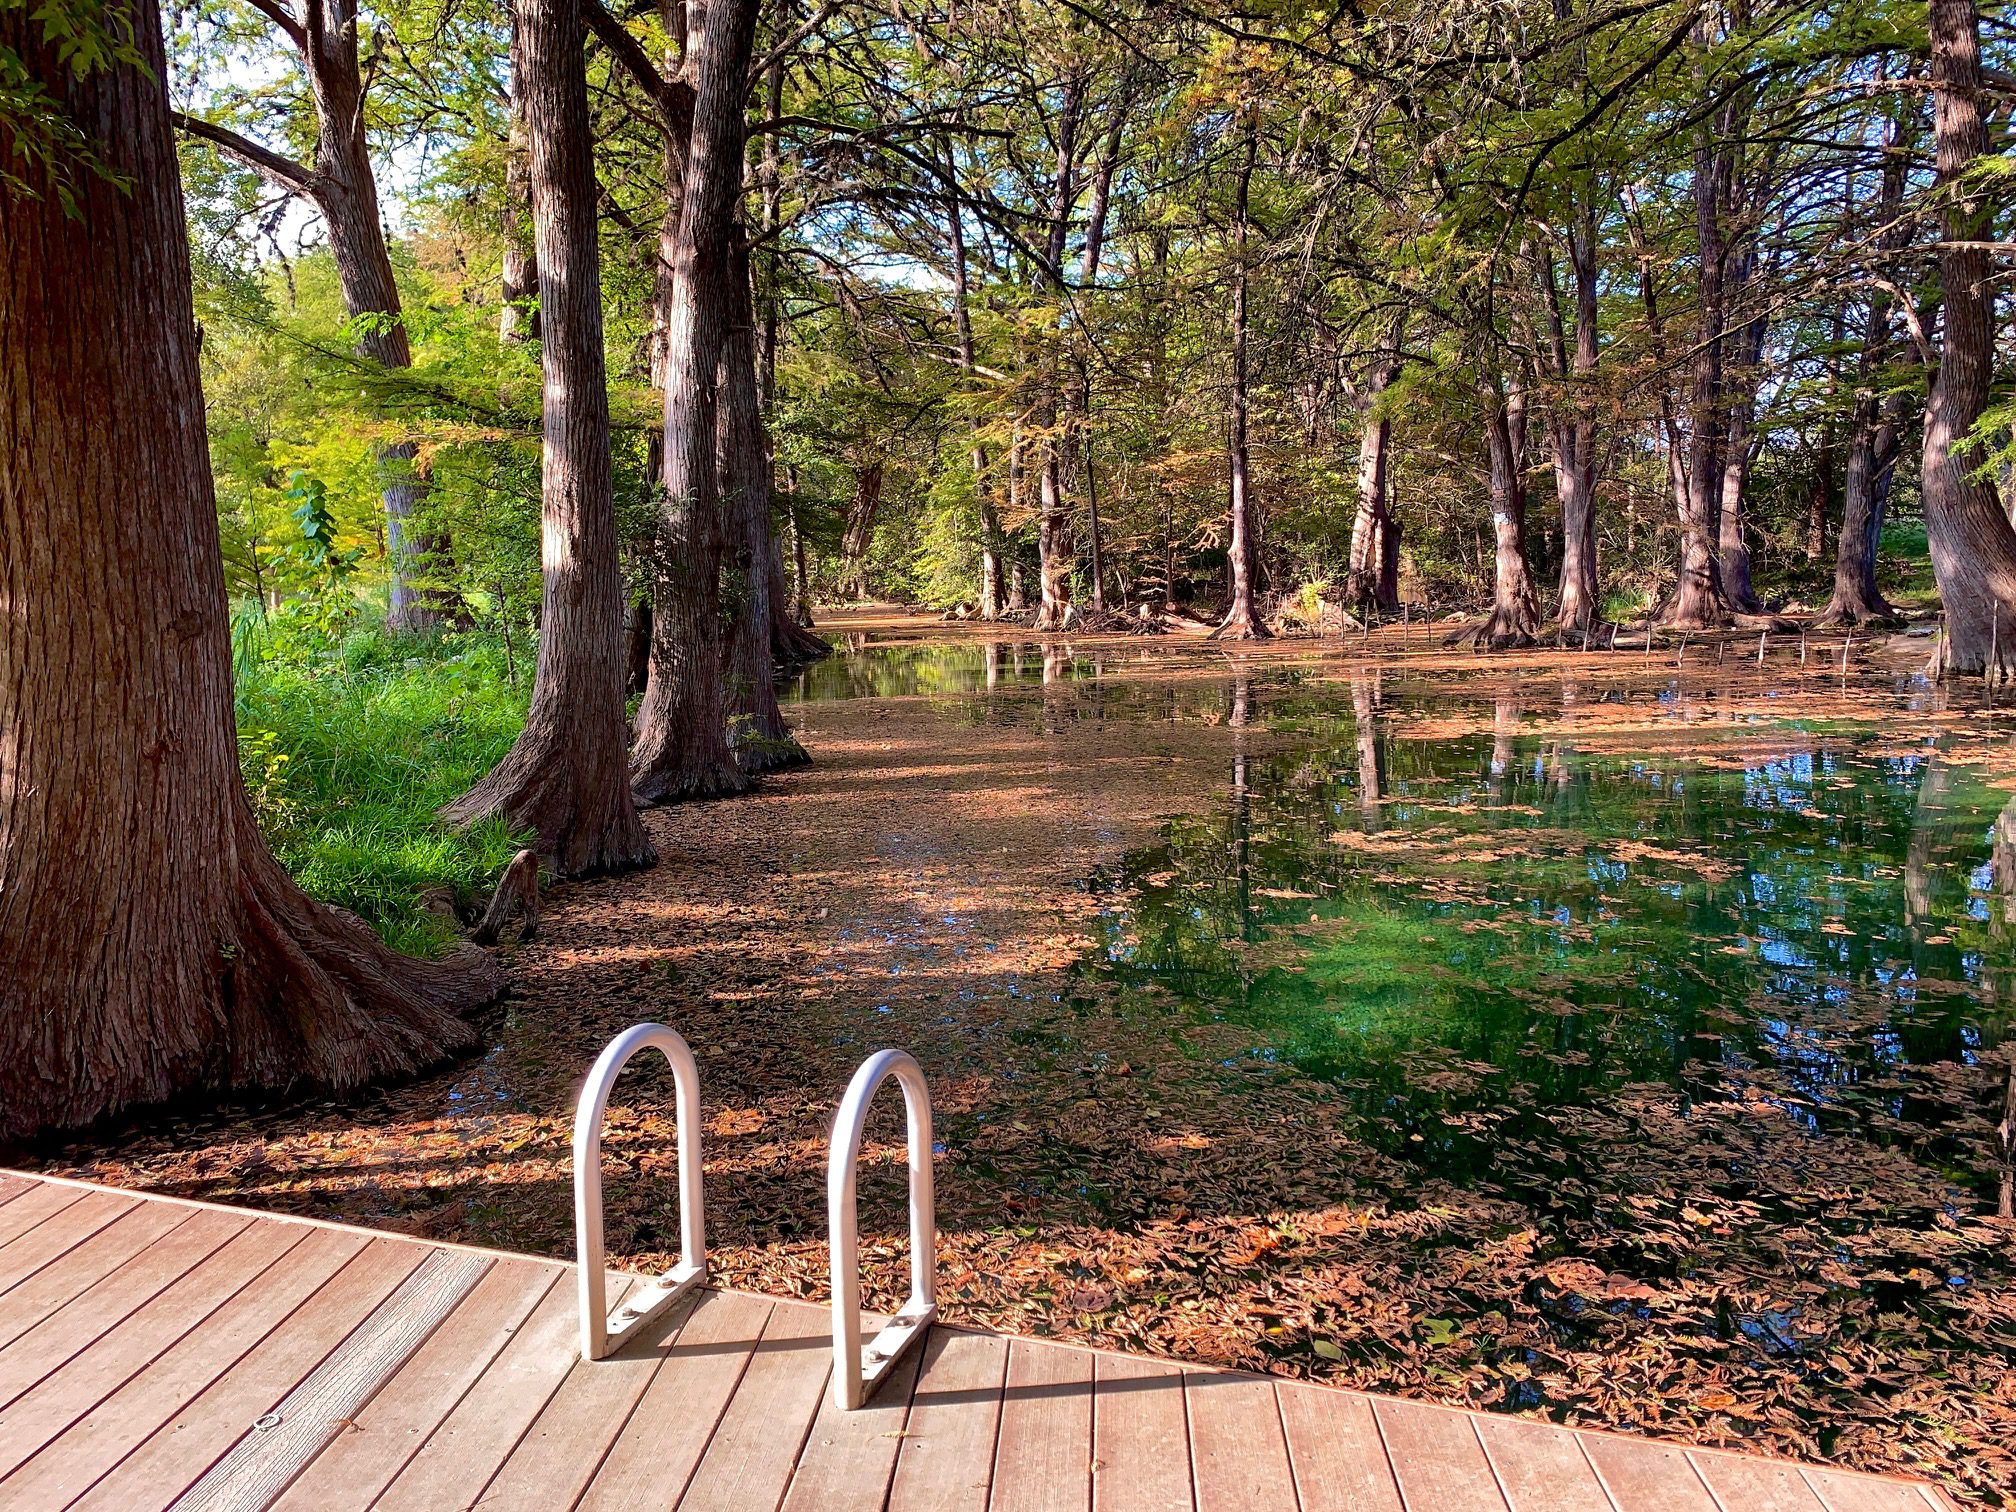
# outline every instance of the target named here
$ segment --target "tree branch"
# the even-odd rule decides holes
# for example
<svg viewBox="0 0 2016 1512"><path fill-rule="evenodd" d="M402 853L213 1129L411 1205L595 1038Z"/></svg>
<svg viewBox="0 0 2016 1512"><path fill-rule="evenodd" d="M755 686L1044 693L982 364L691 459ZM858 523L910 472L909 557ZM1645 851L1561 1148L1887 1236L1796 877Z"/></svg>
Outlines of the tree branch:
<svg viewBox="0 0 2016 1512"><path fill-rule="evenodd" d="M171 112L174 124L189 135L208 142L226 156L261 175L288 192L315 197L318 176L309 168L221 125L180 112Z"/></svg>
<svg viewBox="0 0 2016 1512"><path fill-rule="evenodd" d="M284 32L297 49L305 54L307 47L307 36L304 24L276 0L245 0L248 4Z"/></svg>
<svg viewBox="0 0 2016 1512"><path fill-rule="evenodd" d="M665 125L679 133L690 129L692 105L692 86L682 81L665 77L642 43L597 0L582 0L584 21L590 31L656 107Z"/></svg>
<svg viewBox="0 0 2016 1512"><path fill-rule="evenodd" d="M825 0L808 18L767 52L751 62L748 73L751 89L764 78L770 68L787 56L826 21L837 7L834 0Z"/></svg>

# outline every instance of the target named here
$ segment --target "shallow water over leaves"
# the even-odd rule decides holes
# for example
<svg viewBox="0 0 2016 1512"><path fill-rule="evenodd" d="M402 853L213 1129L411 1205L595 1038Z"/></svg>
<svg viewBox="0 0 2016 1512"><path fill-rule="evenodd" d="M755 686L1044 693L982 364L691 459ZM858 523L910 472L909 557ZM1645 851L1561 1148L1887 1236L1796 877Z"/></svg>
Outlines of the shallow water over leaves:
<svg viewBox="0 0 2016 1512"><path fill-rule="evenodd" d="M1387 693L1374 673L1337 685L1283 692L1272 725L1298 738L1290 750L1232 757L1222 806L1184 821L1089 884L1109 901L1103 947L1084 969L1182 1013L1249 1029L1253 1055L1280 1057L1343 1088L1383 1145L1438 1174L1530 1199L1553 1198L1580 1174L1570 1145L1535 1151L1557 1115L1633 1088L1665 1087L1679 1103L1762 1098L1811 1135L1910 1148L1991 1205L2006 1200L2000 1105L1973 1106L1941 1067L1975 1068L2004 1041L2016 987L2016 797L1933 735L1914 738L1880 727L1745 724L1633 751L1629 734L1599 727L1585 749L1550 707L1530 720L1520 698L1499 696L1469 711L1448 694ZM1248 688L1244 720L1270 724L1267 694Z"/></svg>
<svg viewBox="0 0 2016 1512"><path fill-rule="evenodd" d="M1016 1183L1052 1216L1131 1238L1091 1272L1090 1291L1199 1266L1199 1309L1293 1368L1384 1389L1441 1389L1473 1403L1721 1438L1768 1435L1782 1448L1901 1465L1933 1461L1993 1502L2013 1483L1999 1428L2016 1398L2011 1035L2016 1006L2016 780L2008 730L1909 678L1836 683L1782 662L1763 677L1584 678L1234 658L1190 649L1137 676L1135 655L1001 645L843 655L811 695L937 696L964 721L1043 728L1065 762L1077 727L1135 721L1148 751L1176 724L1201 720L1229 731L1217 797L1082 880L1098 919L1057 1011L1032 1013L1016 1028L1018 1100L1053 1078L1076 1077L1096 1099L1031 1113L1021 1137L948 1118L949 1182ZM1185 1110L1211 1076L1265 1123L1232 1136L1221 1109ZM1130 1166L1153 1159L1177 1176L1164 1188Z"/></svg>

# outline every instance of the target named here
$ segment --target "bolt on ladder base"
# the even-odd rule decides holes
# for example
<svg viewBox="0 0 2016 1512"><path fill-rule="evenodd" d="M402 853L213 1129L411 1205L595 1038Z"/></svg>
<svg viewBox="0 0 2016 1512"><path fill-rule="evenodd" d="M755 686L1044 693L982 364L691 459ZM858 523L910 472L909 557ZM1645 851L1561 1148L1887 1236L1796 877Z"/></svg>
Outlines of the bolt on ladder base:
<svg viewBox="0 0 2016 1512"><path fill-rule="evenodd" d="M921 1340L938 1315L935 1305L913 1301L894 1316L862 1350L858 1402L871 1395L907 1350Z"/></svg>
<svg viewBox="0 0 2016 1512"><path fill-rule="evenodd" d="M634 1288L624 1302L609 1315L604 1331L603 1356L617 1352L633 1337L666 1312L686 1294L704 1281L707 1273L705 1265L681 1264L666 1274Z"/></svg>

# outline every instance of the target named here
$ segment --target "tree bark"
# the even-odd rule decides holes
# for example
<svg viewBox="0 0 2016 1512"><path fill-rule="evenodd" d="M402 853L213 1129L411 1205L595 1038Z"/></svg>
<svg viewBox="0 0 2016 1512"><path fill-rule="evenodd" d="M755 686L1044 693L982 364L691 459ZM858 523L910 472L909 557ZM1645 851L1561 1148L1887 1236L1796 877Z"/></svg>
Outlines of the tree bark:
<svg viewBox="0 0 2016 1512"><path fill-rule="evenodd" d="M971 421L973 433L969 454L980 533L979 618L988 621L998 620L1003 610L1002 535L999 513L991 496L987 452L982 437L982 416L976 411ZM976 355L970 308L969 268L962 206L956 191L947 195L946 214L952 261L953 283L952 294L958 361L970 387L975 375ZM956 165L949 143L943 148L948 182Z"/></svg>
<svg viewBox="0 0 2016 1512"><path fill-rule="evenodd" d="M1880 397L1874 389L1891 347L1892 308L1889 293L1879 286L1870 293L1858 362L1855 397L1851 408L1833 593L1818 622L1824 625L1859 625L1893 618L1895 611L1880 590L1876 576L1876 556L1888 486L1900 447L1902 395ZM1884 163L1878 196L1876 245L1880 253L1895 254L1909 228L1900 214L1910 156L1895 119L1886 133Z"/></svg>
<svg viewBox="0 0 2016 1512"><path fill-rule="evenodd" d="M728 576L733 587L726 653L730 726L737 759L744 773L755 774L807 763L809 758L784 720L775 692L776 660L772 657L775 577L781 562L771 529L770 462L757 377L757 331L747 244L738 228L732 234L728 323L721 349L717 426L721 489L728 530Z"/></svg>
<svg viewBox="0 0 2016 1512"><path fill-rule="evenodd" d="M1394 320L1390 350L1374 362L1359 402L1361 416L1356 509L1350 541L1344 599L1362 614L1372 607L1388 611L1397 608L1398 525L1392 511L1390 477L1391 420L1381 407L1381 397L1400 372L1399 348L1405 330L1403 315Z"/></svg>
<svg viewBox="0 0 2016 1512"><path fill-rule="evenodd" d="M460 1014L501 989L497 966L471 947L439 963L413 962L389 950L354 916L309 900L266 849L243 793L235 748L226 602L198 364L189 259L155 0L136 0L129 13L144 67L112 65L77 76L26 9L0 11L0 46L129 185L84 178L73 218L30 158L13 163L32 192L0 195L0 451L11 460L0 480L0 830L0 1137L23 1138L190 1092L352 1087L429 1064L476 1041Z"/></svg>
<svg viewBox="0 0 2016 1512"><path fill-rule="evenodd" d="M1226 616L1213 633L1214 638L1237 640L1270 638L1270 633L1254 607L1255 562L1253 505L1248 447L1249 395L1248 350L1249 331L1247 254L1250 183L1257 156L1257 129L1250 117L1246 123L1235 184L1232 310L1232 370L1229 445L1230 480L1229 603Z"/></svg>
<svg viewBox="0 0 2016 1512"><path fill-rule="evenodd" d="M1993 677L2000 682L2016 662L2016 535L1991 485L1971 475L1977 463L1957 453L1987 406L1993 366L1995 332L1991 260L1981 244L1989 238L1990 206L1965 174L1989 149L1981 103L1982 81L1977 15L1974 0L1929 0L1935 139L1935 183L1942 196L1941 241L1938 257L1944 308L1944 341L1926 405L1921 472L1921 492L1933 565L1945 608L1946 629L1938 654L1942 671L1981 674L1994 662Z"/></svg>
<svg viewBox="0 0 2016 1512"><path fill-rule="evenodd" d="M537 853L559 877L614 872L651 864L657 858L636 811L627 769L624 598L612 489L594 146L584 69L581 0L516 0L514 7L515 99L525 121L543 333L542 544L543 585L537 670L526 725L508 754L482 781L443 812L451 822L468 825L495 814L535 833Z"/></svg>
<svg viewBox="0 0 2016 1512"><path fill-rule="evenodd" d="M1530 644L1539 630L1539 613L1525 549L1526 496L1503 381L1494 365L1488 363L1480 370L1478 388L1483 411L1494 538L1494 597L1491 615L1471 634L1476 643L1502 649Z"/></svg>
<svg viewBox="0 0 2016 1512"><path fill-rule="evenodd" d="M866 599L868 590L867 563L880 506L885 464L876 460L858 466L842 541L842 590L857 599Z"/></svg>
<svg viewBox="0 0 2016 1512"><path fill-rule="evenodd" d="M313 169L211 123L180 116L182 128L290 192L310 199L324 217L347 315L359 321L358 350L390 371L409 368L413 359L385 237L364 124L365 82L359 59L357 0L303 0L300 17L281 11L287 36L301 56L318 127ZM413 580L424 559L445 563L450 547L445 535L410 539L412 516L427 488L414 469L417 446L406 441L377 447L390 583L389 628L414 632L435 626L456 596L439 590L422 591Z"/></svg>
<svg viewBox="0 0 2016 1512"><path fill-rule="evenodd" d="M1550 426L1563 536L1556 619L1563 636L1579 628L1586 635L1601 620L1602 608L1596 549L1596 403L1592 390L1600 361L1598 292L1597 231L1593 207L1579 206L1568 236L1570 266L1574 281L1574 340L1571 360L1550 258L1544 265L1556 372L1569 391Z"/></svg>
<svg viewBox="0 0 2016 1512"><path fill-rule="evenodd" d="M1765 330L1765 319L1760 315L1750 320L1729 340L1724 379L1727 402L1724 410L1719 492L1717 554L1725 597L1733 610L1754 614L1760 607L1752 582L1751 557L1744 525L1744 505ZM1754 241L1737 260L1735 287L1746 288L1754 273L1755 252Z"/></svg>
<svg viewBox="0 0 2016 1512"><path fill-rule="evenodd" d="M721 645L721 560L725 533L717 473L717 367L729 323L732 228L742 186L746 128L744 105L758 0L710 0L686 60L693 79L692 125L681 176L681 209L671 269L672 291L665 332L665 473L653 562L654 604L651 680L639 710L631 767L636 792L646 802L678 801L740 792L748 785L729 743Z"/></svg>
<svg viewBox="0 0 2016 1512"><path fill-rule="evenodd" d="M1067 433L1070 420L1065 393L1066 362L1062 351L1066 289L1062 272L1071 210L1076 202L1077 133L1083 93L1083 72L1075 66L1066 77L1057 120L1057 149L1046 251L1046 266L1039 275L1057 304L1034 421L1039 431L1039 541L1041 602L1033 628L1040 630L1067 629L1074 618L1070 582L1075 560L1075 541L1061 463L1065 437L1059 433L1060 419Z"/></svg>
<svg viewBox="0 0 2016 1512"><path fill-rule="evenodd" d="M784 491L787 541L792 560L793 580L787 583L785 560L771 520L763 522L772 544L767 564L771 656L778 667L797 668L833 654L831 644L811 631L812 619L804 538L799 524L795 483ZM780 337L781 259L778 250L782 197L782 168L777 132L765 133L759 163L762 227L768 249L761 288L758 371L766 459L764 477L771 497L777 493L777 464L773 436L767 430L767 417L775 413L778 350ZM766 115L774 120L783 114L784 57L776 54L765 71Z"/></svg>
<svg viewBox="0 0 2016 1512"><path fill-rule="evenodd" d="M1729 160L1704 123L1693 161L1693 192L1696 210L1698 327L1691 363L1691 383L1678 582L1664 621L1671 628L1699 629L1726 624L1731 616L1717 556L1722 484L1722 404L1725 243L1720 215Z"/></svg>
<svg viewBox="0 0 2016 1512"><path fill-rule="evenodd" d="M506 344L540 339L538 263L529 224L532 215L530 150L524 84L525 59L519 25L514 16L510 45L511 86L503 211L499 336Z"/></svg>

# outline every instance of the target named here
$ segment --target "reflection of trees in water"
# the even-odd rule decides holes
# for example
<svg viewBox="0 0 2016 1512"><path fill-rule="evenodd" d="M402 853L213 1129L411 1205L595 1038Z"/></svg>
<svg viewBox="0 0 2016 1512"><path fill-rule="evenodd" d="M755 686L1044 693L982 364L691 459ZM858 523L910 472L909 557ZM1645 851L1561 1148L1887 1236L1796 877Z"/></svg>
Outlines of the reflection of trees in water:
<svg viewBox="0 0 2016 1512"><path fill-rule="evenodd" d="M1196 1011L1246 1024L1287 1057L1354 1087L1369 1115L1421 1131L1461 1156L1444 1125L1471 1109L1505 1120L1601 1098L1632 1083L1665 1082L1685 1104L1759 1094L1779 1103L1795 1126L1951 1155L1968 1147L1989 1187L2000 1177L2016 1201L2016 1109L2006 1060L1996 1060L1989 1115L1962 1129L1936 1088L1958 1072L1982 1016L1965 994L1928 985L1974 978L2000 1003L2016 976L2000 966L2016 936L2016 803L1991 825L1974 785L1834 746L1731 765L1666 754L1587 757L1567 741L1521 738L1519 700L1498 700L1488 733L1468 740L1394 739L1376 673L1360 668L1348 680L1353 728L1340 747L1281 756L1234 750L1231 801L1215 815L1172 823L1166 844L1130 858L1120 880L1141 890L1114 930L1133 937L1115 974L1167 987ZM1967 879L1988 855L1994 830L1994 950L1940 943L1981 906ZM1352 811L1371 848L1336 843L1338 813Z"/></svg>
<svg viewBox="0 0 2016 1512"><path fill-rule="evenodd" d="M1363 832L1369 835L1381 831L1381 804L1385 794L1384 759L1381 727L1378 719L1382 690L1380 673L1376 669L1358 668L1353 671L1351 680L1356 758L1357 791Z"/></svg>

